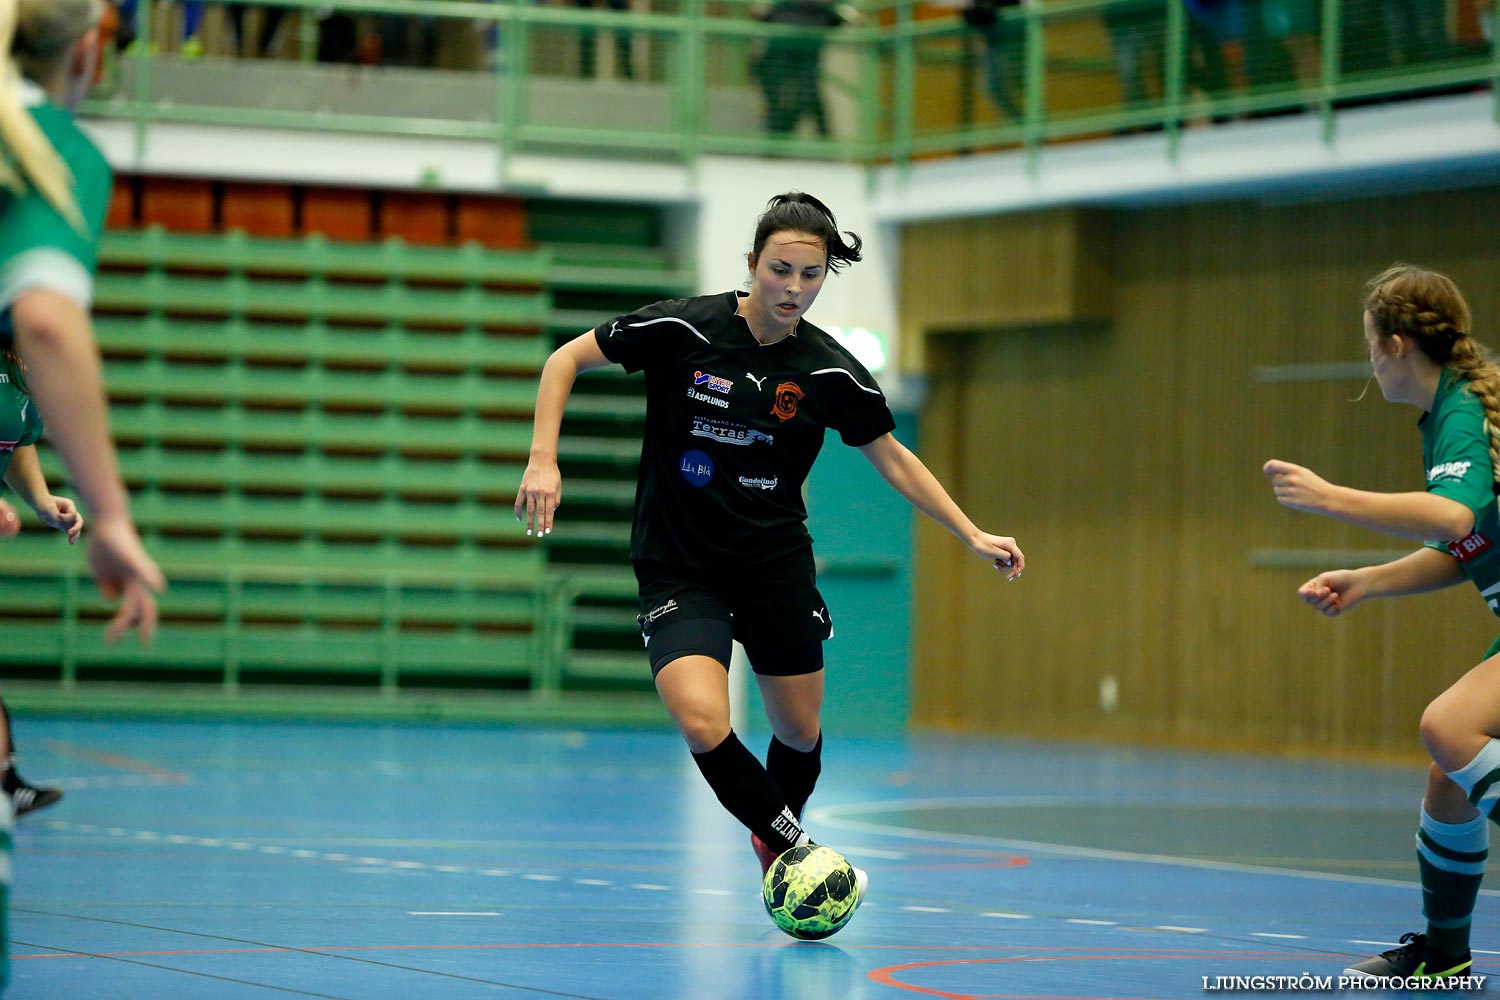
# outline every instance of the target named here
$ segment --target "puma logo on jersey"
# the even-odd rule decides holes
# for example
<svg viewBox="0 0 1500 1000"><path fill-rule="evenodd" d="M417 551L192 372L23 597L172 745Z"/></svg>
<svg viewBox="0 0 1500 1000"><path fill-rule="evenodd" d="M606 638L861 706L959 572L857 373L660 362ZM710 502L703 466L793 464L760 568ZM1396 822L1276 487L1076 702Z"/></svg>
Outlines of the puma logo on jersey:
<svg viewBox="0 0 1500 1000"><path fill-rule="evenodd" d="M812 617L824 624L828 624L826 617L826 608L811 611L812 613Z"/></svg>
<svg viewBox="0 0 1500 1000"><path fill-rule="evenodd" d="M747 372L746 377L755 382L758 390L762 389L766 377L757 378L751 373Z"/></svg>

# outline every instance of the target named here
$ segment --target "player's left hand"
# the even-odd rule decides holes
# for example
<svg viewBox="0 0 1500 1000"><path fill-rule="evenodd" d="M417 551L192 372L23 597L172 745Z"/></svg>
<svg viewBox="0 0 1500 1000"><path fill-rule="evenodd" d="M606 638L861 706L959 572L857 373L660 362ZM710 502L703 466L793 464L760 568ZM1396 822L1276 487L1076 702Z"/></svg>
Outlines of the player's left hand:
<svg viewBox="0 0 1500 1000"><path fill-rule="evenodd" d="M1327 510L1332 487L1328 482L1309 469L1284 461L1272 459L1264 464L1262 471L1272 482L1275 498L1282 505L1295 510L1311 513L1322 513Z"/></svg>
<svg viewBox="0 0 1500 1000"><path fill-rule="evenodd" d="M971 543L972 550L981 557L992 560L995 570L1006 571L1007 581L1014 581L1023 574L1025 566L1025 557L1013 537L992 535L981 531Z"/></svg>
<svg viewBox="0 0 1500 1000"><path fill-rule="evenodd" d="M58 496L49 496L40 502L36 510L37 517L48 526L65 533L70 545L77 543L84 526L84 518L73 500Z"/></svg>
<svg viewBox="0 0 1500 1000"><path fill-rule="evenodd" d="M13 538L20 532L20 520L13 506L4 500L0 500L0 538Z"/></svg>

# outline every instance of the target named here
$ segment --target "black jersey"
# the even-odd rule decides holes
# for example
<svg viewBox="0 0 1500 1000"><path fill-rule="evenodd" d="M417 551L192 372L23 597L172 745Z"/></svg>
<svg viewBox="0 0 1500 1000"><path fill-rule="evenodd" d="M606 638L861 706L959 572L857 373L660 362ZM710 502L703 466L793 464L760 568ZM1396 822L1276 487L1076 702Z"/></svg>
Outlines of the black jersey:
<svg viewBox="0 0 1500 1000"><path fill-rule="evenodd" d="M801 488L831 426L849 446L862 447L894 429L895 423L883 394L864 366L824 331L801 319L794 334L770 345L760 345L736 311L740 292L725 293L657 303L597 327L593 333L604 355L630 372L644 371L647 382L647 417L635 502L631 557L709 568L766 561L811 544Z"/></svg>

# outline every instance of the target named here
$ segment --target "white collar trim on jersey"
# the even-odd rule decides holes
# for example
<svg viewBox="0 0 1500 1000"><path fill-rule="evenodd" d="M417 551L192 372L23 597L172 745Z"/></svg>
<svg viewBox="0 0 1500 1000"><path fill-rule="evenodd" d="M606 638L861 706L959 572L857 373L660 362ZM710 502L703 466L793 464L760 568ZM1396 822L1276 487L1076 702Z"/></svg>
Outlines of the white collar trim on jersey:
<svg viewBox="0 0 1500 1000"><path fill-rule="evenodd" d="M749 292L736 289L734 293L736 297L736 303L735 316L745 322L747 330L756 341L758 346L764 348L774 346L780 343L789 337L796 337L800 328L800 318L791 332L775 341L768 343L761 343L755 336L749 325L747 317L740 313L738 308L740 301L749 297Z"/></svg>
<svg viewBox="0 0 1500 1000"><path fill-rule="evenodd" d="M18 89L22 103L25 107L37 107L47 102L47 95L43 88L32 80L22 78Z"/></svg>

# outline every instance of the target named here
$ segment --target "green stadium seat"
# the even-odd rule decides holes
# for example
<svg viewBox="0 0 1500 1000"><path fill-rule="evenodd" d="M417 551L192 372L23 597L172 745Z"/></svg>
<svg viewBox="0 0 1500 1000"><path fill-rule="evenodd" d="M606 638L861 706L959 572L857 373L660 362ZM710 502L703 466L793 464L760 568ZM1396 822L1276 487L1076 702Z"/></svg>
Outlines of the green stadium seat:
<svg viewBox="0 0 1500 1000"><path fill-rule="evenodd" d="M0 603L6 662L57 672L65 687L90 681L217 684L230 693L248 684L337 684L396 694L408 686L514 690L548 696L601 682L650 689L639 654L624 565L644 409L638 385L602 371L581 380L560 447L572 522L545 541L528 537L510 509L529 451L537 375L560 336L575 336L614 310L691 292L692 280L660 250L593 245L509 251L330 241L173 233L156 228L105 235L94 320L111 396L112 425L138 525L171 580L155 647L102 641L110 609L88 581L82 550L33 525L5 546ZM60 493L66 490L56 455L43 448L44 470Z"/></svg>

